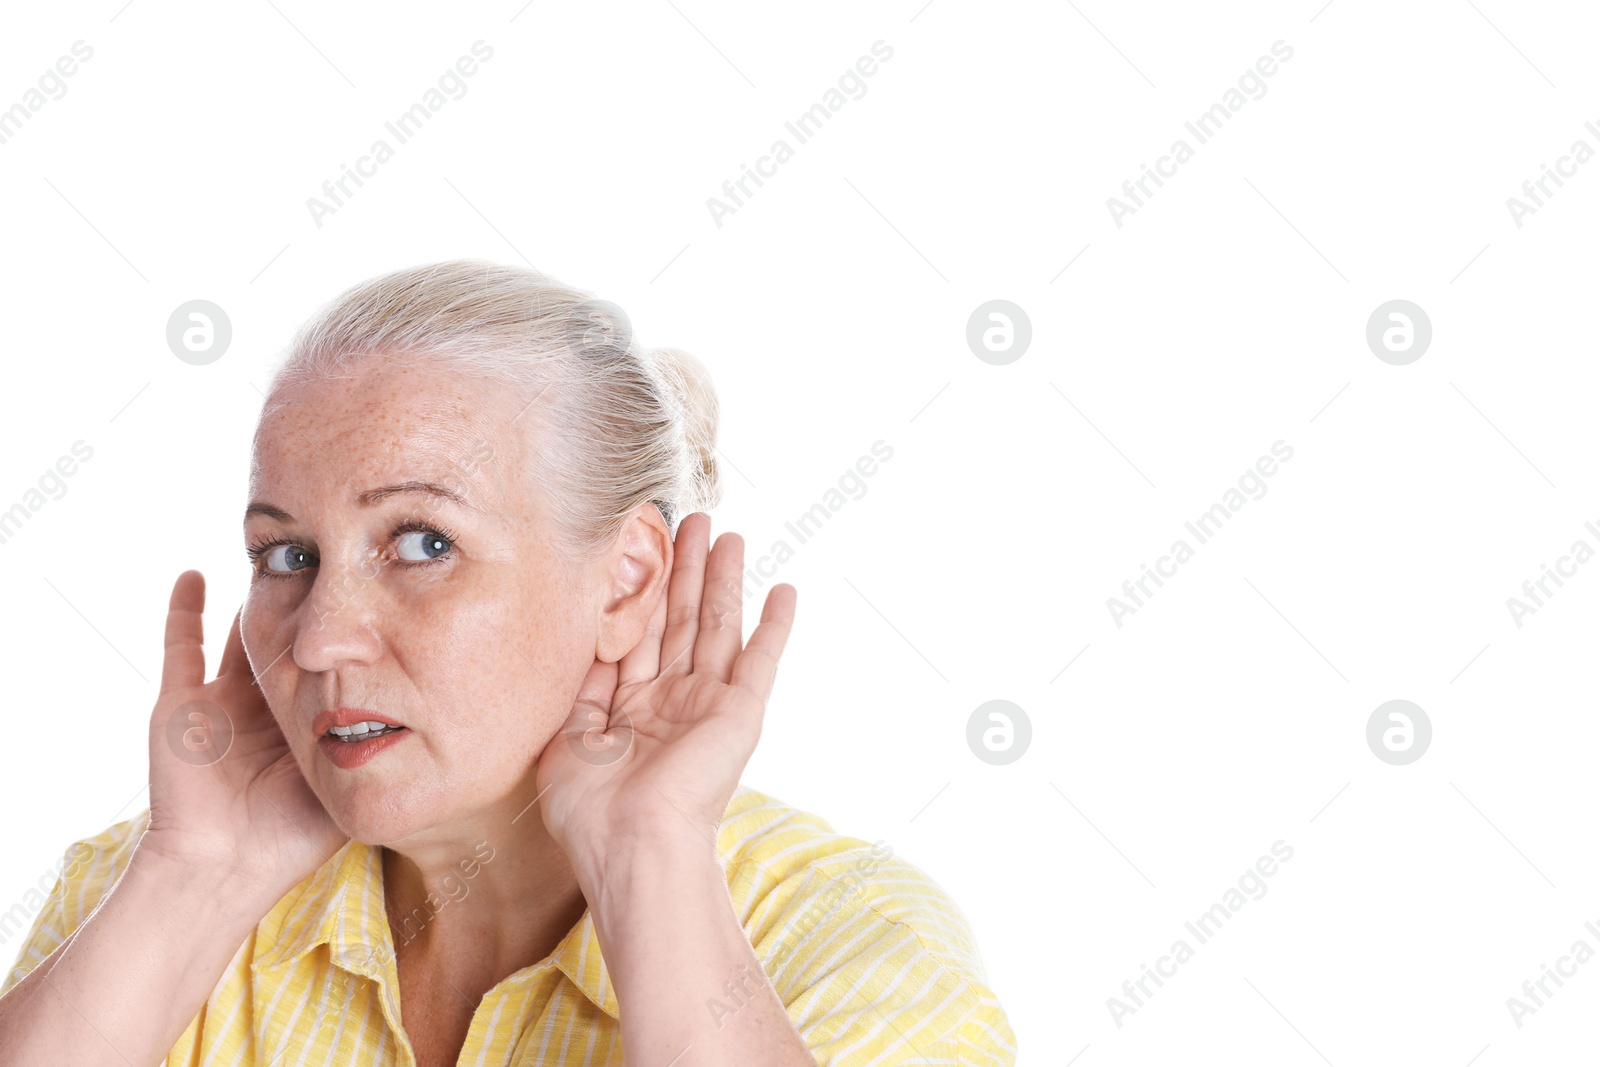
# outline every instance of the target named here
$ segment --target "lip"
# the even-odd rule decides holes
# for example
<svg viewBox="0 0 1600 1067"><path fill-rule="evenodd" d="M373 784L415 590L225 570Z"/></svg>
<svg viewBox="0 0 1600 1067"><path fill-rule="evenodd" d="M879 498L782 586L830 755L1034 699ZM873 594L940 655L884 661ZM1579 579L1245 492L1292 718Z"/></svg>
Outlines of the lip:
<svg viewBox="0 0 1600 1067"><path fill-rule="evenodd" d="M342 706L333 710L320 712L313 720L312 726L319 750L326 759L336 767L348 770L361 766L411 734L408 728L367 740L354 742L341 741L329 734L329 729L335 726L347 727L363 722L379 722L389 726L400 727L407 726L391 716L370 710Z"/></svg>
<svg viewBox="0 0 1600 1067"><path fill-rule="evenodd" d="M333 726L348 727L361 722L375 721L392 726L403 726L407 725L389 716L378 712L362 709L346 707L340 707L331 711L320 712L313 720L312 731L321 740Z"/></svg>
<svg viewBox="0 0 1600 1067"><path fill-rule="evenodd" d="M357 742L344 742L324 733L317 742L320 751L329 762L341 769L350 770L361 766L410 736L412 731L407 728L375 738ZM356 721L385 721L356 719Z"/></svg>

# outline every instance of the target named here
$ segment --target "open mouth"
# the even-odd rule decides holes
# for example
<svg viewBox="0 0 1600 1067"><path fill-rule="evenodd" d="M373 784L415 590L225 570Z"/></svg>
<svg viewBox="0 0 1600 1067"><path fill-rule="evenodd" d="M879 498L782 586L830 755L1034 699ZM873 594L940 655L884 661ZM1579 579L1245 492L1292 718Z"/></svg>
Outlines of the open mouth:
<svg viewBox="0 0 1600 1067"><path fill-rule="evenodd" d="M404 748L412 730L390 721L391 715L373 710L343 706L317 713L312 729L323 729L317 736L317 749L331 765L342 770L353 770L381 757L395 747Z"/></svg>
<svg viewBox="0 0 1600 1067"><path fill-rule="evenodd" d="M372 721L354 724L348 727L335 726L330 728L326 736L336 741L349 744L354 744L404 731L406 727L393 725Z"/></svg>
<svg viewBox="0 0 1600 1067"><path fill-rule="evenodd" d="M347 726L331 726L318 740L318 749L332 765L342 770L353 770L381 757L391 749L404 746L406 739L412 731L408 728L392 724L368 720Z"/></svg>

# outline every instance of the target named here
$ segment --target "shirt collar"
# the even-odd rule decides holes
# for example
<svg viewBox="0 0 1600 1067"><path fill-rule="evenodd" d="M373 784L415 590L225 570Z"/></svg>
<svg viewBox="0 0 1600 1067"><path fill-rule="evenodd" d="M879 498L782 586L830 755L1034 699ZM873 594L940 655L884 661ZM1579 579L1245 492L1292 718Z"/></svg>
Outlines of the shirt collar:
<svg viewBox="0 0 1600 1067"><path fill-rule="evenodd" d="M295 890L291 890L258 926L256 953L251 970L261 970L295 962L317 945L328 944L331 961L349 971L386 983L393 981L393 939L383 904L382 848L351 840ZM615 1020L620 1020L618 1001L603 960L591 910L586 908L582 918L561 940L548 960L517 972L510 980L518 983L551 961L598 1008Z"/></svg>

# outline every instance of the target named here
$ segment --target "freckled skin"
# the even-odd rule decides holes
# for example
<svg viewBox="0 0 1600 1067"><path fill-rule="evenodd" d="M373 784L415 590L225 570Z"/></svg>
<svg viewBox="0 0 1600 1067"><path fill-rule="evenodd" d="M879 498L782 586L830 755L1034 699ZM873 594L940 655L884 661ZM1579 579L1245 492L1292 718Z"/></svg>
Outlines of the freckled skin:
<svg viewBox="0 0 1600 1067"><path fill-rule="evenodd" d="M733 904L730 860L712 838L753 752L794 612L794 586L773 585L749 643L741 636L744 541L731 531L710 545L710 516L697 510L680 523L682 557L655 504L639 503L593 563L570 564L555 547L549 505L533 482L541 460L574 442L537 439L543 409L506 388L434 365L398 366L376 354L331 380L298 385L270 399L254 442L245 533L268 569L304 557L275 577L256 572L214 679L205 680L203 575L180 574L169 601L161 691L150 719L150 825L86 928L60 946L0 1004L7 1062L106 1062L109 1030L129 1062L161 1060L245 949L346 837L382 847L378 936L341 919L325 940L384 953L349 959L323 948L303 962L325 978L301 1003L318 1044L356 993L375 982L382 1011L367 1022L396 1029L399 1058L423 1067L458 1064L466 1037L515 1034L520 1053L540 1038L535 1018L487 990L551 953L593 902L592 932L605 956L583 949L586 966L601 967L623 1012L617 1029L568 990L559 1048L624 1044L630 1063L679 1061L691 1046L702 1067L815 1067ZM363 766L340 771L324 754L313 720L338 705L365 707L406 725L390 746ZM172 736L196 701L239 725L231 748L195 763ZM609 709L613 720L598 756L559 732L585 708ZM855 983L867 1005L841 1004L830 1020L859 1020L884 999ZM706 1012L707 996L724 996L740 976L736 1018ZM437 481L468 504L401 490ZM413 522L440 536L436 560ZM103 1026L92 1025L78 1005L99 1005ZM246 1016L262 988L247 975Z"/></svg>
<svg viewBox="0 0 1600 1067"><path fill-rule="evenodd" d="M535 785L541 757L574 710L575 697L596 662L613 664L640 643L663 601L674 552L672 536L654 504L637 507L607 552L591 564L570 563L555 549L549 506L533 480L540 456L539 407L514 391L433 363L400 362L377 354L360 360L339 378L285 389L257 429L248 499L282 509L292 521L253 514L245 520L246 544L287 539L307 556L305 567L282 550L258 561L289 573L253 579L240 619L241 638L268 705L309 787L342 832L383 847L383 902L393 937L403 1028L420 1067L454 1064L483 995L510 974L549 956L586 911L586 898L568 853L546 828ZM311 727L317 713L342 706L382 712L410 731L362 767L340 770L321 753ZM361 493L412 481L438 483L466 499L471 508L424 493L398 493L363 506ZM452 547L430 563L426 534L395 531L412 519L434 528Z"/></svg>
<svg viewBox="0 0 1600 1067"><path fill-rule="evenodd" d="M403 847L445 843L428 835L429 827L457 823L448 840L456 849L462 822L507 799L527 803L516 791L571 709L571 699L595 657L595 620L608 586L603 571L569 564L552 547L548 516L529 474L536 461L536 407L517 417L526 400L501 387L428 364L399 365L368 359L348 377L298 386L275 395L286 402L258 427L248 499L273 504L294 516L292 523L255 515L245 522L247 544L286 536L315 557L315 564L279 577L255 576L242 613L242 638L270 707L311 787L340 827L357 839ZM310 723L319 712L343 706L382 711L406 725L413 734L360 768L341 771L320 754ZM390 537L395 526L411 518L436 523L454 536L453 548L438 561L407 567L398 553L425 560L421 535ZM476 512L430 495L403 492L363 508L354 499L362 491L412 480L444 483L478 506ZM505 821L484 816L484 836L504 838Z"/></svg>

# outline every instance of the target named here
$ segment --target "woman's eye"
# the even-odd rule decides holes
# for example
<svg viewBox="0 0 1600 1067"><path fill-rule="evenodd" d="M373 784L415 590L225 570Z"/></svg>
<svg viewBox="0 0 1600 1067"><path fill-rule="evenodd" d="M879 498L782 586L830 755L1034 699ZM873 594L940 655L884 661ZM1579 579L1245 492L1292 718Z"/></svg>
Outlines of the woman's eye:
<svg viewBox="0 0 1600 1067"><path fill-rule="evenodd" d="M400 559L407 562L425 562L443 555L453 547L452 542L436 533L429 531L410 531L401 535L397 542L397 553Z"/></svg>
<svg viewBox="0 0 1600 1067"><path fill-rule="evenodd" d="M305 549L295 545L278 545L272 547L262 554L263 568L274 573L289 573L312 566L316 560Z"/></svg>

